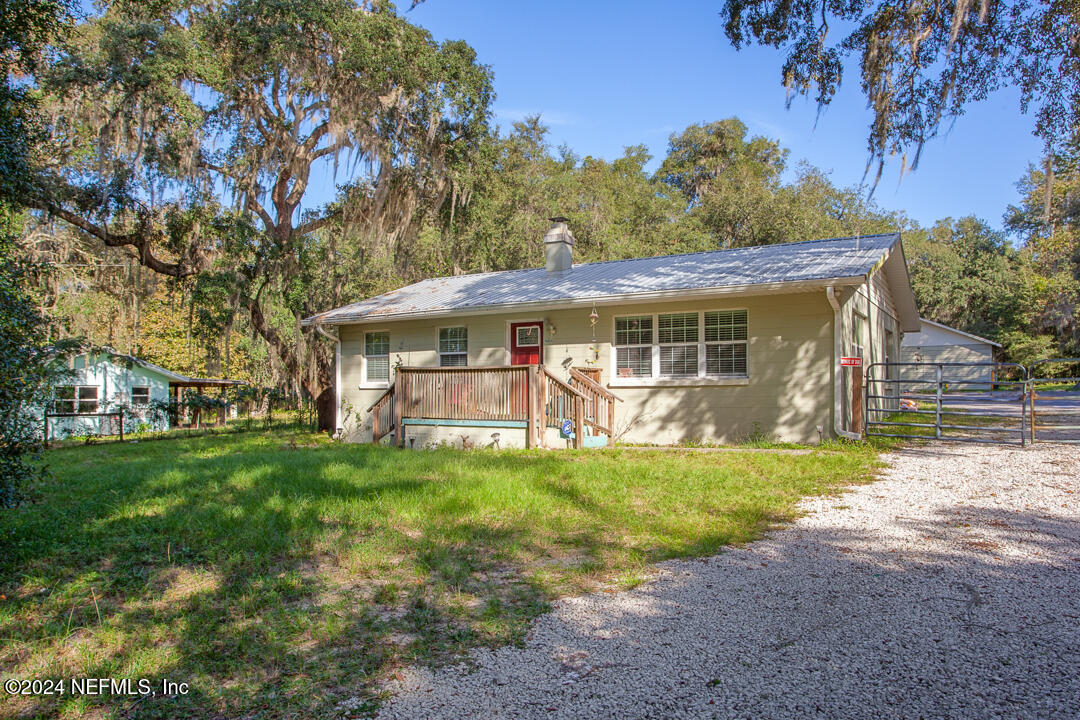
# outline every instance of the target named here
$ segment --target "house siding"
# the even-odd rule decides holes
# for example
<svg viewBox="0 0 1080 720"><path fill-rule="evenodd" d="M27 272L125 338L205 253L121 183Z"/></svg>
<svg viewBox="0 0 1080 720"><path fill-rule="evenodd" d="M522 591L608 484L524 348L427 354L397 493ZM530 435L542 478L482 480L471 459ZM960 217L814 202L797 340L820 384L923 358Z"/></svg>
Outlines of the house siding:
<svg viewBox="0 0 1080 720"><path fill-rule="evenodd" d="M795 442L816 442L819 425L827 436L832 429L833 313L824 291L598 306L595 333L588 323L589 307L542 311L511 311L506 313L341 325L341 422L349 439L371 441L371 421L367 408L385 391L385 387L365 387L362 358L365 332L384 330L390 331L390 365L437 366L438 327L467 325L469 365L505 365L509 363L509 327L512 322L539 320L544 322L543 362L556 374L565 378L564 360L575 367L592 363L602 368L604 385L612 382L613 317L623 315L738 309L748 310L748 379L719 385L707 383L659 387L611 387L625 402L618 404L616 426L622 441L669 444L691 439L722 443L738 441L755 433Z"/></svg>

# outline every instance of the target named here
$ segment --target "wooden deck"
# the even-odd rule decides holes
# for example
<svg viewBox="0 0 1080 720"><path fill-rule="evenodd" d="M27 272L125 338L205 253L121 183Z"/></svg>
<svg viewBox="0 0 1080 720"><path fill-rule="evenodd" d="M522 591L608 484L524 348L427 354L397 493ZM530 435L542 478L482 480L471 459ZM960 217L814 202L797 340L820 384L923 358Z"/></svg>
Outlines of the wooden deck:
<svg viewBox="0 0 1080 720"><path fill-rule="evenodd" d="M393 432L395 445L404 446L406 424L438 425L440 420L456 425L466 422L487 425L506 423L512 427L524 423L527 447L543 446L547 428L560 428L565 420L570 420L574 431L574 447L584 448L585 427L590 428L593 435L604 436L610 446L615 430L615 404L621 400L580 369L571 368L568 382L560 379L542 365L518 365L445 368L403 367L396 369L393 383L368 410L372 415L372 437L375 444Z"/></svg>

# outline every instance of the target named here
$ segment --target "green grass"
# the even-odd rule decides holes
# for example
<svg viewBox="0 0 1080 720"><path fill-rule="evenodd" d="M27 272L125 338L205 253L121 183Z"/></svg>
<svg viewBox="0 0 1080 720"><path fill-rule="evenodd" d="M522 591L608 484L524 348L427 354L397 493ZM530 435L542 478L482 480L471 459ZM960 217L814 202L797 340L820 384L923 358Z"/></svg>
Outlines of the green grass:
<svg viewBox="0 0 1080 720"><path fill-rule="evenodd" d="M802 455L628 451L415 451L336 444L316 435L247 434L66 448L45 455L56 477L33 489L34 502L0 514L0 675L27 679L84 677L161 678L191 683L187 696L142 698L0 697L0 716L101 717L315 717L360 714L378 704L377 684L406 662L446 662L477 646L521 642L529 624L555 597L597 588L633 587L643 581L648 564L667 558L713 554L726 545L752 540L774 525L795 518L797 500L871 478L879 462L873 447L853 445Z"/></svg>

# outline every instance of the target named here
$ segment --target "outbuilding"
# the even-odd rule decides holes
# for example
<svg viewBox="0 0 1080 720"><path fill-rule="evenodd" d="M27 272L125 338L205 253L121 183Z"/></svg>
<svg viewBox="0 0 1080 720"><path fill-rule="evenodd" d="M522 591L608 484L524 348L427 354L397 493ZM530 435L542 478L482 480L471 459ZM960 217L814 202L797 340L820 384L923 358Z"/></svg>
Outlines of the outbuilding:
<svg viewBox="0 0 1080 720"><path fill-rule="evenodd" d="M993 364L1001 345L989 339L921 317L919 331L906 334L901 344L901 358L903 362L930 364L924 368L904 368L906 377L932 380L936 371L935 364L942 363L942 377L946 382L957 383L964 389L988 389L995 376ZM987 363L981 366L972 366L971 363Z"/></svg>
<svg viewBox="0 0 1080 720"><path fill-rule="evenodd" d="M118 434L122 417L124 433L169 430L182 393L189 388L201 391L210 388L220 389L245 384L235 380L210 378L195 378L174 372L135 356L119 353L107 347L78 353L70 358L67 377L54 388L47 408L49 441L73 436Z"/></svg>

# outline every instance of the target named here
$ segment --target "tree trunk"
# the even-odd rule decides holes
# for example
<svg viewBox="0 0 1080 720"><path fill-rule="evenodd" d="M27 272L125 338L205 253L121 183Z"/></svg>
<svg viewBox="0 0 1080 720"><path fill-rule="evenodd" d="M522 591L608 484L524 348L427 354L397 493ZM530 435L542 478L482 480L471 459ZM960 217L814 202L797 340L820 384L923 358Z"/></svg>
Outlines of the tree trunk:
<svg viewBox="0 0 1080 720"><path fill-rule="evenodd" d="M324 431L331 435L336 434L336 421L335 390L332 386L324 389L320 395L316 398L316 405L318 424L318 431L322 432Z"/></svg>

